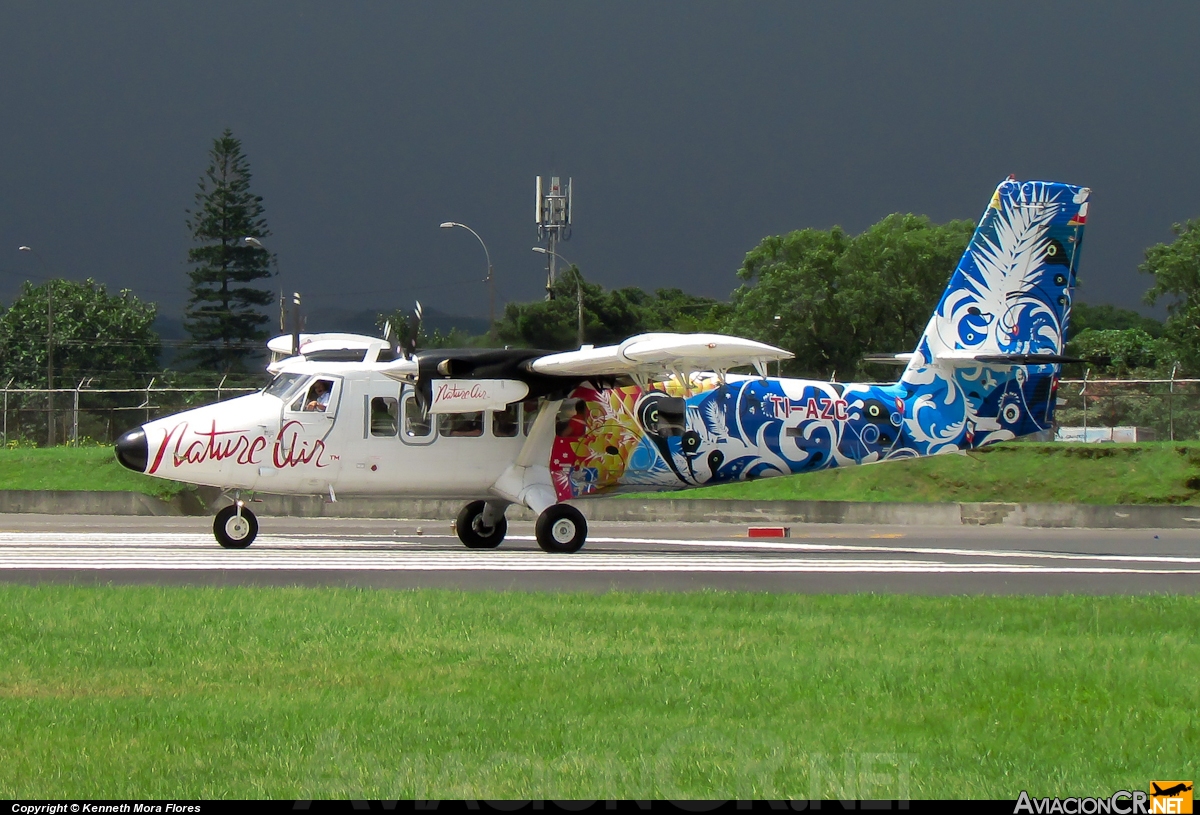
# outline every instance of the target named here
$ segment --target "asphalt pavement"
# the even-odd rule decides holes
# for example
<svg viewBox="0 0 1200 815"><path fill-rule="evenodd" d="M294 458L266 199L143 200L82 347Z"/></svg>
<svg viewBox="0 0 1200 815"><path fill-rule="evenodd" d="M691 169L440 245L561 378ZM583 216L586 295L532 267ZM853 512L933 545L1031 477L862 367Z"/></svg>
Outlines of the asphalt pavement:
<svg viewBox="0 0 1200 815"><path fill-rule="evenodd" d="M792 526L789 539L749 539L745 524L593 523L585 549L572 555L547 555L536 546L531 523L512 523L505 543L496 550L467 550L453 535L448 521L406 521L263 517L258 539L246 550L222 550L211 536L211 519L95 516L7 515L0 517L0 581L20 583L352 586L386 588L442 587L476 590L600 591L689 590L711 589L825 593L866 592L939 594L1186 593L1200 592L1200 532L1187 530L1125 530L884 526L817 524Z"/></svg>

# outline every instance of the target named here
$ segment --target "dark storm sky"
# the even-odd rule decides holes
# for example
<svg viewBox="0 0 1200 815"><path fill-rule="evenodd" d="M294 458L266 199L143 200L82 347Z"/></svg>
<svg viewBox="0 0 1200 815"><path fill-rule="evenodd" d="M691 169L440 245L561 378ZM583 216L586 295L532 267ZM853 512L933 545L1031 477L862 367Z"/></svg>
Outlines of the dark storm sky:
<svg viewBox="0 0 1200 815"><path fill-rule="evenodd" d="M5 3L0 11L0 299L10 300L21 280L44 272L18 245L33 244L52 274L128 287L178 317L185 299L186 215L212 139L228 126L241 138L264 202L286 288L304 291L307 307L390 308L421 301L451 313L484 316L483 252L466 231L437 229L444 219L466 222L488 241L503 299L535 299L544 282L533 219L534 175L555 173L576 178L576 226L560 252L604 285L676 286L724 299L743 255L766 234L838 224L856 232L895 210L927 214L935 220L978 217L995 185L1008 174L1085 184L1095 191L1082 263L1082 300L1136 306L1149 281L1135 270L1147 245L1170 239L1170 224L1200 215L1196 184L1200 158L1200 4L964 3L263 3L240 1L196 3Z"/></svg>

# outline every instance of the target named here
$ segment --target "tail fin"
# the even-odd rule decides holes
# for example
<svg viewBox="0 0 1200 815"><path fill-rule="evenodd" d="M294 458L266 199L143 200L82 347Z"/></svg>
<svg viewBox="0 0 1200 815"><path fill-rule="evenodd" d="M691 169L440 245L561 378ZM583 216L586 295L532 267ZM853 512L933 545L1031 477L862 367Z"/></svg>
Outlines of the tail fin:
<svg viewBox="0 0 1200 815"><path fill-rule="evenodd" d="M907 403L905 425L914 445L929 453L968 448L1048 430L1053 421L1057 387L1090 192L1087 188L1052 182L1018 182L1010 178L998 186L900 380Z"/></svg>
<svg viewBox="0 0 1200 815"><path fill-rule="evenodd" d="M1047 363L1057 362L1063 353L1090 189L1054 182L1018 182L1010 178L997 187L901 380L913 384L926 380L919 370L931 365L960 365L975 362L997 363L1031 364L1021 357L1047 354Z"/></svg>

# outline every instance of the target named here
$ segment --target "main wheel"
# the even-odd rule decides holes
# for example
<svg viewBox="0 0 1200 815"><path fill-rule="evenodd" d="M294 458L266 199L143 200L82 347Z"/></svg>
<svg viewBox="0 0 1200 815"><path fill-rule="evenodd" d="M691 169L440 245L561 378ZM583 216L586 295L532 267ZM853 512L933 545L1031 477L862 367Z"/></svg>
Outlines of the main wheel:
<svg viewBox="0 0 1200 815"><path fill-rule="evenodd" d="M221 546L228 549L244 549L252 543L258 533L258 523L254 514L247 508L243 506L239 514L237 504L222 508L215 516L213 528L216 539Z"/></svg>
<svg viewBox="0 0 1200 815"><path fill-rule="evenodd" d="M566 504L556 504L548 508L539 515L535 527L535 533L539 546L548 553L575 553L585 544L587 533L587 523L581 512L574 507Z"/></svg>
<svg viewBox="0 0 1200 815"><path fill-rule="evenodd" d="M467 548L478 549L488 549L495 548L501 544L507 532L507 519L502 515L490 528L483 525L483 514L487 503L481 500L472 502L463 507L456 519L456 532L461 541Z"/></svg>

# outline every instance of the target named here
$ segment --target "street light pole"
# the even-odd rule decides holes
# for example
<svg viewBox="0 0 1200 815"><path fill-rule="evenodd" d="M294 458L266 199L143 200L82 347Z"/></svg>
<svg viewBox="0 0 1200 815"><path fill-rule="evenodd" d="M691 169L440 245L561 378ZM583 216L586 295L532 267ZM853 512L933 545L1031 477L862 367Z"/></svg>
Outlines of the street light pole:
<svg viewBox="0 0 1200 815"><path fill-rule="evenodd" d="M582 278L578 267L553 250L540 247L533 247L531 251L547 255L552 262L554 258L560 259L575 269L577 289L577 340L580 347L584 345L584 316L582 292Z"/></svg>
<svg viewBox="0 0 1200 815"><path fill-rule="evenodd" d="M54 348L53 337L53 294L52 281L47 274L46 284L47 298L47 365L48 447L54 447L56 443L54 408L53 353ZM32 247L23 244L18 251L33 255L45 274L46 271L45 265L40 255L34 253Z"/></svg>
<svg viewBox="0 0 1200 815"><path fill-rule="evenodd" d="M477 232L464 224L456 222L442 222L439 227L445 229L459 227L465 229L475 236L484 250L487 264L487 276L484 282L488 283L489 295L489 334L494 330L495 316L495 296L493 268L488 250L485 243Z"/></svg>
<svg viewBox="0 0 1200 815"><path fill-rule="evenodd" d="M300 313L301 294L295 291L292 296L292 321L293 326L292 335L292 355L299 355ZM251 248L268 251L270 262L274 265L276 277L281 278L277 256L269 251L259 238L248 236L241 239L242 245ZM285 300L283 293L282 283L280 283L280 330L287 332L284 316Z"/></svg>

